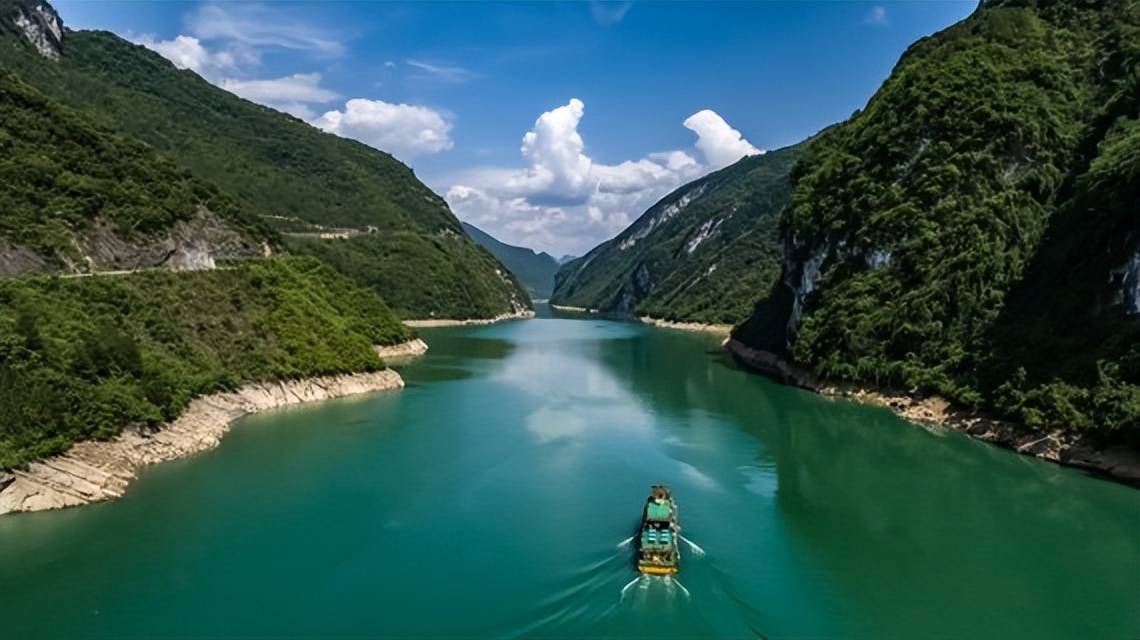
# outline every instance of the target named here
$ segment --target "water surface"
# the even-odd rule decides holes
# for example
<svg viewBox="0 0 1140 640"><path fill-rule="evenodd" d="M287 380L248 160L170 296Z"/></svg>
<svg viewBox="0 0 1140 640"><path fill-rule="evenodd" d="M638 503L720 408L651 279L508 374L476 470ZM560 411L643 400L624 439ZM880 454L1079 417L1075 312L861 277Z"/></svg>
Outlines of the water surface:
<svg viewBox="0 0 1140 640"><path fill-rule="evenodd" d="M0 518L0 638L310 637L639 637L1132 639L1140 635L1140 494L1131 489L969 440L908 425L887 412L776 385L733 368L710 337L593 319L542 319L491 326L424 331L431 353L403 370L408 389L264 414L242 420L217 451L148 469L124 500L77 509ZM679 501L684 533L707 552L702 557L686 547L677 583L635 580L630 549L618 545L633 532L650 483L669 483Z"/></svg>

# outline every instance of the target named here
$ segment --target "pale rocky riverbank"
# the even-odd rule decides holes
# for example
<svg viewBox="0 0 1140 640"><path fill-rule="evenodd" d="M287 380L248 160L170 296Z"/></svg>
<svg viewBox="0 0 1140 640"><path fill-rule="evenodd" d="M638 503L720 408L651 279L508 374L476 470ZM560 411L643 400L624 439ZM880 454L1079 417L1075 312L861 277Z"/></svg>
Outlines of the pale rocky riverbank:
<svg viewBox="0 0 1140 640"><path fill-rule="evenodd" d="M416 338L411 340L393 345L379 345L375 347L377 353L386 363L398 363L419 357L425 354L428 350L428 346L421 338Z"/></svg>
<svg viewBox="0 0 1140 640"><path fill-rule="evenodd" d="M1043 430L992 418L977 411L956 407L939 396L919 396L901 391L882 389L846 383L835 383L819 380L809 372L786 362L771 353L753 349L734 339L725 340L724 347L739 362L769 377L825 395L843 397L867 404L886 407L904 419L915 423L959 430L974 438L1023 454L1065 465L1091 470L1129 484L1140 486L1140 452L1123 444L1103 444L1096 436L1061 429Z"/></svg>
<svg viewBox="0 0 1140 640"><path fill-rule="evenodd" d="M492 318L478 319L456 319L436 318L405 320L404 324L410 327L417 328L426 328L456 326L485 325L506 321L532 318L536 315L534 311L527 310L514 313L498 315Z"/></svg>
<svg viewBox="0 0 1140 640"><path fill-rule="evenodd" d="M118 437L108 441L86 441L75 444L65 453L29 464L26 468L0 472L0 514L54 509L119 498L144 466L182 458L217 447L234 420L250 414L291 405L401 388L405 382L395 370L385 369L380 371L319 377L301 380L246 384L236 391L212 394L192 400L181 416L153 431L134 428L125 429ZM426 352L427 346L422 340L416 339L402 344L376 347L381 357L394 360L416 357Z"/></svg>
<svg viewBox="0 0 1140 640"><path fill-rule="evenodd" d="M676 322L648 316L643 316L639 318L642 323L661 328L665 328L696 332L710 333L718 335L729 335L733 329L733 325L729 324L711 324L692 322Z"/></svg>

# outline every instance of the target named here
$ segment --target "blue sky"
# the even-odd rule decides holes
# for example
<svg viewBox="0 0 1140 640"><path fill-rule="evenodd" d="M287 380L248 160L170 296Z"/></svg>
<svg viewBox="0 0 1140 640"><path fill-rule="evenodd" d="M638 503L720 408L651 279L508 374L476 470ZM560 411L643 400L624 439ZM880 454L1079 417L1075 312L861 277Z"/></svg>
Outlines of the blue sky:
<svg viewBox="0 0 1140 640"><path fill-rule="evenodd" d="M621 230L655 200L677 186L745 155L794 143L862 108L908 45L969 15L976 2L561 3L323 3L77 2L62 0L54 3L69 27L106 29L146 45L239 95L289 112L327 130L392 152L449 201L456 213L503 240L558 254L583 252Z"/></svg>

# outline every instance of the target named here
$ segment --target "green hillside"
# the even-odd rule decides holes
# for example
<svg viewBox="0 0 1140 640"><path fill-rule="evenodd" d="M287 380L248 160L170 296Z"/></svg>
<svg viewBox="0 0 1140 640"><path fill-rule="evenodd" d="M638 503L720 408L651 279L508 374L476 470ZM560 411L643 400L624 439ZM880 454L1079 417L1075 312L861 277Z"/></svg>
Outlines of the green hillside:
<svg viewBox="0 0 1140 640"><path fill-rule="evenodd" d="M213 253L221 257L257 253L259 244L273 235L258 218L148 146L114 134L93 124L83 113L59 105L4 71L0 71L0 184L0 275L29 271L111 269L163 264L176 244L172 236L191 242L196 235L209 239Z"/></svg>
<svg viewBox="0 0 1140 640"><path fill-rule="evenodd" d="M376 291L400 317L407 319L445 318L450 319L488 318L507 313L517 313L531 308L530 301L522 287L510 272L489 253L476 245L465 235L449 231L436 235L396 232L359 235L343 240L323 240L297 235L286 236L286 247L292 253L319 257L359 283Z"/></svg>
<svg viewBox="0 0 1140 640"><path fill-rule="evenodd" d="M625 314L638 314L679 321L733 324L748 316L757 297L770 288L780 272L779 214L789 197L788 174L799 153L799 145L741 159L733 165L681 187L662 199L619 235L563 266L557 276L552 302Z"/></svg>
<svg viewBox="0 0 1140 640"><path fill-rule="evenodd" d="M216 270L183 273L155 270L120 276L96 276L80 278L34 277L0 279L0 398L0 469L58 452L77 440L112 437L128 424L154 425L175 418L193 397L253 382L382 369L383 365L372 346L409 340L411 333L378 298L311 257L246 261Z"/></svg>
<svg viewBox="0 0 1140 640"><path fill-rule="evenodd" d="M180 70L156 53L106 32L64 30L60 42L49 39L47 55L37 49L24 31L13 23L16 15L33 15L42 2L0 0L0 65L51 98L80 111L107 128L145 142L173 158L194 175L215 186L245 210L267 218L290 217L325 226L417 233L425 241L403 244L405 262L429 267L422 273L404 273L401 288L448 288L450 297L458 299L472 291L494 292L494 296L474 299L469 316L479 310L511 311L504 301L523 294L494 273L495 261L477 257L483 253L464 236L460 225L443 200L420 182L409 168L385 153L357 142L323 132L295 118L239 98L211 84L189 70ZM455 234L473 250L460 252L418 251L432 245L432 238ZM452 270L447 260L470 260L458 270L479 281L477 287L459 279L428 283L429 274L445 274ZM433 309L416 307L409 315L428 315Z"/></svg>
<svg viewBox="0 0 1140 640"><path fill-rule="evenodd" d="M965 405L986 407L1029 424L1108 430L1140 428L1140 252L1140 124L1140 2L1121 0L1101 2L987 2L965 21L912 45L865 109L809 144L793 174L793 197L783 217L787 259L781 283L736 334L747 343L785 354L825 376L939 393Z"/></svg>
<svg viewBox="0 0 1140 640"><path fill-rule="evenodd" d="M474 241L493 255L513 273L533 298L548 299L552 293L555 275L560 267L559 262L552 256L544 252L540 253L528 248L511 245L502 242L471 224L462 221L463 228Z"/></svg>

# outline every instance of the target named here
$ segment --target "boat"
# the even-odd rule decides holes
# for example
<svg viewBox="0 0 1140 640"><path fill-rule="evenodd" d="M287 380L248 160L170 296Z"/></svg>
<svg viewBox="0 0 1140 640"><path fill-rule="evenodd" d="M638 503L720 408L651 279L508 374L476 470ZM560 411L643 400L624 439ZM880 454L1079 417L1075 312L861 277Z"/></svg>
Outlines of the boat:
<svg viewBox="0 0 1140 640"><path fill-rule="evenodd" d="M637 568L641 573L649 575L675 575L679 569L679 543L680 529L676 503L669 489L663 485L653 485L644 509L638 539Z"/></svg>

